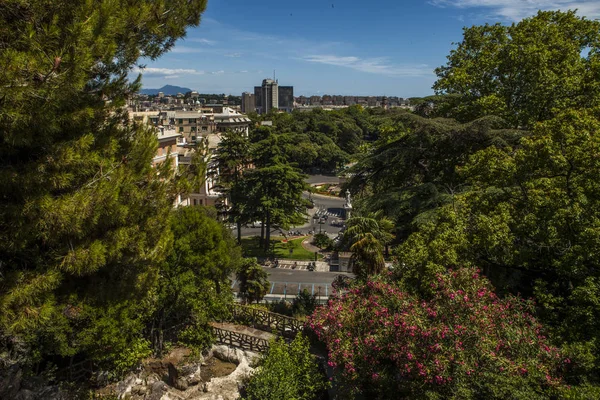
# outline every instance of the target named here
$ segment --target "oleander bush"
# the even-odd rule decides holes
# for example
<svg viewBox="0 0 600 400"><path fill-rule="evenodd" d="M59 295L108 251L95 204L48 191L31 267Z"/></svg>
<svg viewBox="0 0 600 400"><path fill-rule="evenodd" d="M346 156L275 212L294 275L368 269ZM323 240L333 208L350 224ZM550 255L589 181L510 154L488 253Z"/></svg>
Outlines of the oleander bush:
<svg viewBox="0 0 600 400"><path fill-rule="evenodd" d="M346 292L333 298L327 306L318 308L308 321L308 325L327 346L329 354L329 365L337 369L340 389L349 391L347 395L360 393L367 398L384 398L529 399L546 399L560 394L564 388L562 373L571 361L544 336L544 330L533 315L534 303L513 297L499 298L494 292L488 280L480 276L476 269L464 268L438 274L432 286L433 295L426 300L406 291L398 284L380 276L370 279L365 283L352 285Z"/></svg>

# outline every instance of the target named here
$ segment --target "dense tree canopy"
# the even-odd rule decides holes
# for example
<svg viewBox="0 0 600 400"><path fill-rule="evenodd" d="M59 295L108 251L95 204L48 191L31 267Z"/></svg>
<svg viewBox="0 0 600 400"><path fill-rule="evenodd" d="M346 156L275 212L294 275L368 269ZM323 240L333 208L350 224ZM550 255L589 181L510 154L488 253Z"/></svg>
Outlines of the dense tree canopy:
<svg viewBox="0 0 600 400"><path fill-rule="evenodd" d="M450 53L448 65L438 68L437 95L419 100L414 115L396 115L394 125L359 155L349 187L358 195L354 203L358 212L381 211L394 220L398 243L395 277L425 300L432 297L438 275L449 268L480 267L501 296L512 294L536 299L536 317L547 327L552 342L561 346L573 361L565 376L567 382L594 393L571 397L597 397L600 372L599 327L598 222L598 154L599 113L597 109L599 22L577 17L574 12L539 12L536 16L508 26L498 24L465 28L463 41Z"/></svg>
<svg viewBox="0 0 600 400"><path fill-rule="evenodd" d="M157 296L156 307L150 318L150 336L156 350L162 350L165 336L172 341L179 338L181 342L202 349L210 343L210 330L208 322L222 317L227 314L227 306L232 303L233 298L230 289L230 275L238 270L242 264L240 248L236 246L229 230L216 220L216 210L200 207L186 207L172 211L170 227L173 243L167 256L157 275ZM179 325L184 327L178 330L172 328Z"/></svg>
<svg viewBox="0 0 600 400"><path fill-rule="evenodd" d="M450 115L466 122L487 115L495 115L505 118L514 127L531 127L535 122L549 119L556 115L556 110L568 108L583 108L597 106L600 93L597 83L600 70L600 22L579 17L574 12L540 11L537 15L508 26L497 24L464 28L463 41L448 55L448 64L435 70L439 80L434 85L436 92L457 95L450 99L453 107L448 110Z"/></svg>
<svg viewBox="0 0 600 400"><path fill-rule="evenodd" d="M598 322L600 285L598 250L600 195L597 180L600 170L597 155L600 150L598 112L568 111L551 120L537 126L532 136L523 138L518 146L502 148L490 147L474 154L462 172L472 189L457 196L453 204L439 208L433 220L419 225L419 229L399 249L400 260L408 270L419 271L417 280L453 265L480 265L499 287L529 295L535 295L540 307L540 317L551 326L556 338L585 349L596 361L600 355L597 343L600 332Z"/></svg>
<svg viewBox="0 0 600 400"><path fill-rule="evenodd" d="M294 163L305 172L318 172L331 173L337 171L361 152L361 146L373 141L388 132L394 125L395 117L399 114L406 114L405 110L396 109L386 111L382 109L364 109L360 106L352 106L345 109L327 111L319 108L309 111L295 111L291 114L283 113L272 113L256 117L258 121L271 121L273 125L272 131L278 138L278 145L281 149L282 154L290 163ZM266 132L266 127L258 127L253 132Z"/></svg>
<svg viewBox="0 0 600 400"><path fill-rule="evenodd" d="M188 27L198 25L207 0L57 1L33 1L9 0L0 3L1 106L0 119L0 336L10 338L10 351L28 356L54 354L65 356L84 351L109 357L121 354L128 344L138 341L151 298L149 296L154 274L168 247L167 220L177 190L167 178L171 173L165 165L158 172L150 166L157 145L153 132L131 123L122 108L127 97L139 88L139 81L129 82L128 75L140 57L155 59L169 49Z"/></svg>
<svg viewBox="0 0 600 400"><path fill-rule="evenodd" d="M395 120L395 127L379 138L367 152L360 157L358 162L351 170L354 174L348 185L350 189L361 195L357 203L359 207L372 212L383 211L386 216L396 222L398 233L402 236L411 231L411 222L418 216L425 216L426 212L450 201L454 193L462 191L465 187L464 178L458 174L457 168L466 163L470 154L493 145L502 147L515 142L524 132L505 129L506 123L497 117L487 117L463 124L448 119L435 119L431 120L409 114L400 114Z"/></svg>

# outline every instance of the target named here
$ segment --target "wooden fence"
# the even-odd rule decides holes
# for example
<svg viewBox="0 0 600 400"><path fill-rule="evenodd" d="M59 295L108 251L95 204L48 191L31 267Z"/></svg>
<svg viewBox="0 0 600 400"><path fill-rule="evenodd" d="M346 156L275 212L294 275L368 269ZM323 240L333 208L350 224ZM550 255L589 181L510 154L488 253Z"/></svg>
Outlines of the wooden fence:
<svg viewBox="0 0 600 400"><path fill-rule="evenodd" d="M255 328L267 331L275 331L278 335L286 337L294 337L303 330L304 323L294 318L271 312L237 304L234 304L231 309L232 316L232 320Z"/></svg>
<svg viewBox="0 0 600 400"><path fill-rule="evenodd" d="M234 331L223 329L213 326L212 329L218 343L257 352L265 352L269 347L269 343L267 340Z"/></svg>

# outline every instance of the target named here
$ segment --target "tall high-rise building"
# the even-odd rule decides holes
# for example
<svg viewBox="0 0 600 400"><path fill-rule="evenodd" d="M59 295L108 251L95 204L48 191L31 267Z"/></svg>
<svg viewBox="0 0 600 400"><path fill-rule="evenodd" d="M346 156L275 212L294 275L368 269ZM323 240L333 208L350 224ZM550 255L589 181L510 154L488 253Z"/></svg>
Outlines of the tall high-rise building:
<svg viewBox="0 0 600 400"><path fill-rule="evenodd" d="M242 94L242 98L241 109L242 113L255 112L256 110L256 98L255 94L245 92L243 93Z"/></svg>
<svg viewBox="0 0 600 400"><path fill-rule="evenodd" d="M262 114L268 113L273 108L277 109L279 105L278 96L278 83L276 80L268 79L264 79L261 86L255 87L256 106L259 113Z"/></svg>
<svg viewBox="0 0 600 400"><path fill-rule="evenodd" d="M261 86L256 86L254 89L254 93L256 109L258 113L263 114L267 113L273 109L279 109L287 111L292 111L294 102L293 90L293 86L279 86L277 80L269 79L264 79Z"/></svg>
<svg viewBox="0 0 600 400"><path fill-rule="evenodd" d="M293 86L279 86L278 91L278 108L284 111L289 112L293 111L294 101Z"/></svg>

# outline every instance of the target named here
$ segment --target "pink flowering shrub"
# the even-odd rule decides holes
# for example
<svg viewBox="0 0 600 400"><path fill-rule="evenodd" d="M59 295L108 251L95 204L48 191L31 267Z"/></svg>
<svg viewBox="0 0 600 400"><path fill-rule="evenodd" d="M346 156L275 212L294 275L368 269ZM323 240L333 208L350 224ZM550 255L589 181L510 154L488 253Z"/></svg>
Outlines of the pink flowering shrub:
<svg viewBox="0 0 600 400"><path fill-rule="evenodd" d="M396 284L380 277L352 287L345 293L329 301L328 305L317 309L306 323L326 345L329 353L329 365L336 368L343 383L340 387L374 398L419 398L546 399L558 394L562 385L560 373L569 360L564 358L558 349L549 345L540 325L532 315L533 304L511 297L500 299L494 294L488 281L475 270L466 268L437 275L437 282L432 283L433 297L426 301L404 291Z"/></svg>

